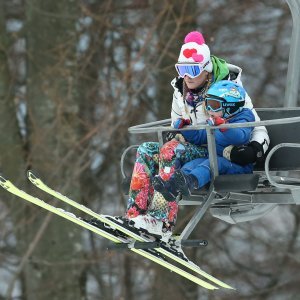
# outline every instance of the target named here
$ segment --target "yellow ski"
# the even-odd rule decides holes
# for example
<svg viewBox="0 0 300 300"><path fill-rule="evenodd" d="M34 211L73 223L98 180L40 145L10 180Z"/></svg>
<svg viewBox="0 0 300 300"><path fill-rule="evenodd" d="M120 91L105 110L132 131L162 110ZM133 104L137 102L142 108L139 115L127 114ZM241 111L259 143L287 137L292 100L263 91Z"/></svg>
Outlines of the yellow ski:
<svg viewBox="0 0 300 300"><path fill-rule="evenodd" d="M127 241L119 237L114 236L113 231L110 233L92 225L78 218L73 214L53 206L46 203L42 200L27 193L19 189L8 180L1 176L0 177L0 184L4 189L13 194L19 197L44 209L51 212L76 224L93 232L115 243L123 243ZM218 289L217 287L209 283L204 281L193 275L183 270L146 250L130 248L130 250L160 265L195 283L207 289L211 290Z"/></svg>
<svg viewBox="0 0 300 300"><path fill-rule="evenodd" d="M150 242L147 238L141 236L129 230L117 223L109 219L104 215L98 214L86 207L52 189L48 186L37 176L31 171L28 171L27 175L29 180L37 187L45 192L66 203L80 210L104 223L118 230L135 239L140 242ZM170 258L180 264L195 272L223 288L230 289L234 289L234 288L216 278L202 270L201 268L186 258L184 259L181 258L169 251L164 247L155 248L155 250L164 255Z"/></svg>

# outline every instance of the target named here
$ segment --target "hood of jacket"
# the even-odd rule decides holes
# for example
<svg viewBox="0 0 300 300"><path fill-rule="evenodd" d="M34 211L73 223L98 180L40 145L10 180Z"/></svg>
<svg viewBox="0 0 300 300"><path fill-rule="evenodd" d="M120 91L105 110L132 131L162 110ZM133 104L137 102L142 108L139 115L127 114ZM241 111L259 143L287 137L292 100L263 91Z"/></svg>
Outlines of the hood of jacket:
<svg viewBox="0 0 300 300"><path fill-rule="evenodd" d="M225 79L229 74L229 69L225 60L223 59L221 59L215 56L211 56L211 59L213 64L213 68L214 82L216 82Z"/></svg>

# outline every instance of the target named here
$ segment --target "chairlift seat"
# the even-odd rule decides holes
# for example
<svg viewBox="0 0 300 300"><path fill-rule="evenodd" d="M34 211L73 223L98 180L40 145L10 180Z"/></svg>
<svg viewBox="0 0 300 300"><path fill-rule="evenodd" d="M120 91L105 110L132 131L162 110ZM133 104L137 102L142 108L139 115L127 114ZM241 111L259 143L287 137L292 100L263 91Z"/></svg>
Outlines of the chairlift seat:
<svg viewBox="0 0 300 300"><path fill-rule="evenodd" d="M220 193L229 192L239 192L252 191L256 189L259 181L259 175L257 174L232 174L230 175L220 175L216 177L213 184L214 184L214 188L216 192Z"/></svg>

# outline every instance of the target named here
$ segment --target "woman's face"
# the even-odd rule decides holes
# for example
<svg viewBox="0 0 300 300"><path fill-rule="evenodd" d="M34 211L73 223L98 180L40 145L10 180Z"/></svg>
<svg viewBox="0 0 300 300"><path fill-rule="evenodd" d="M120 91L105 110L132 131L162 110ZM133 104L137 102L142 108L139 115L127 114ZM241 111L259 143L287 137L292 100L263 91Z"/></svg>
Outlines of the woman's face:
<svg viewBox="0 0 300 300"><path fill-rule="evenodd" d="M184 80L186 84L189 89L195 89L203 86L207 80L208 76L208 72L204 70L200 75L194 78L191 78L186 75L184 76Z"/></svg>

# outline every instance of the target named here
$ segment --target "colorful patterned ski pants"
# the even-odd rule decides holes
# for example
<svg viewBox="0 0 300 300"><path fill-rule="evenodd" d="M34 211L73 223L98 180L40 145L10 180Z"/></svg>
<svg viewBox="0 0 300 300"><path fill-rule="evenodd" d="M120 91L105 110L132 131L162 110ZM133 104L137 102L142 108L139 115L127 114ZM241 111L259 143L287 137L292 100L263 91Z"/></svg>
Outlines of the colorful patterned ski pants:
<svg viewBox="0 0 300 300"><path fill-rule="evenodd" d="M167 180L173 175L174 171L186 163L197 158L207 157L207 149L204 147L200 147L186 142L182 143L176 140L172 140L164 144L160 150L158 142L146 142L140 145L137 151L136 160L134 167L130 186L128 203L126 216L129 218L135 217L141 214L149 214L158 219L168 223L172 226L175 225L178 209L178 205L176 201L170 202L166 201L160 193L154 190L150 180L156 175L159 174L163 180Z"/></svg>

